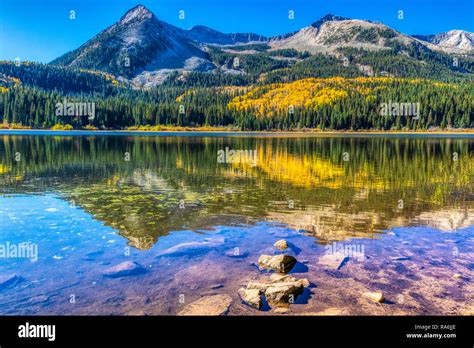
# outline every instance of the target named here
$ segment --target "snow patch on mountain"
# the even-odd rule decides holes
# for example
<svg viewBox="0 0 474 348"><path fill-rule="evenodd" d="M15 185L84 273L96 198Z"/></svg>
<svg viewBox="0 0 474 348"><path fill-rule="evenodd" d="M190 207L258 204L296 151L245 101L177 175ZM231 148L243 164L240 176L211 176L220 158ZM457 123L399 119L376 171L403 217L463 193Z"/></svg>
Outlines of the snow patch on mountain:
<svg viewBox="0 0 474 348"><path fill-rule="evenodd" d="M462 30L452 30L450 31L441 33L434 35L414 35L413 37L424 42L427 42L432 44L437 48L446 52L451 53L473 53L474 49L474 33Z"/></svg>

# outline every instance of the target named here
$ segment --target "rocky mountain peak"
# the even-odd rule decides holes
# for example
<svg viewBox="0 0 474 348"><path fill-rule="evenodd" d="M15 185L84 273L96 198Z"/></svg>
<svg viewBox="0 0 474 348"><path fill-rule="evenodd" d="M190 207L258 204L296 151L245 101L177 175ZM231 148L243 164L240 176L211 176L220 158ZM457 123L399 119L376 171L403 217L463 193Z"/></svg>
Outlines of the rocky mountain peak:
<svg viewBox="0 0 474 348"><path fill-rule="evenodd" d="M317 28L318 28L323 24L330 21L339 21L348 20L348 18L343 17L331 14L328 14L326 15L317 21L311 24L312 27Z"/></svg>
<svg viewBox="0 0 474 348"><path fill-rule="evenodd" d="M126 24L135 21L144 21L142 20L150 19L154 17L154 14L144 6L142 5L138 5L126 12L119 22L121 24Z"/></svg>

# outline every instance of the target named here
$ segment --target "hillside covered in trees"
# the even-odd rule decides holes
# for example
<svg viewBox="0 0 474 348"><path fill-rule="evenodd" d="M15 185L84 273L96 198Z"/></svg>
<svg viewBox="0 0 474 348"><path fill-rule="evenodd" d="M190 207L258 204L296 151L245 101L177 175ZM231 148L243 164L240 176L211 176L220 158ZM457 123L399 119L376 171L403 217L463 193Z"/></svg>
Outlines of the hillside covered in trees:
<svg viewBox="0 0 474 348"><path fill-rule="evenodd" d="M474 128L474 86L469 73L452 72L439 81L432 77L450 69L442 61L432 65L433 72L425 71L424 78L415 78L416 67L410 62L393 66L391 73L384 77L368 77L354 64L346 66L333 57L321 55L306 56L289 50L272 53L294 59L290 64L286 59L276 65L268 55L256 54L240 60L240 66L246 74L203 73L193 72L183 76L177 72L169 76L162 85L147 89L137 88L128 80L102 72L31 63L0 62L0 124L12 124L35 128L48 128L58 125L71 125L75 128L123 129L130 127L151 127L159 125L195 127L229 127L242 130L295 130L308 128L326 130L424 130L432 128ZM360 51L350 49L347 53L351 60L370 64L380 71L389 71L390 54L385 52L362 55ZM419 117L381 114L381 104L391 102L420 104ZM89 103L94 105L94 118L78 115L57 115L57 105L64 103ZM231 55L216 48L213 59L223 64L232 64ZM472 62L462 61L461 69L472 69Z"/></svg>

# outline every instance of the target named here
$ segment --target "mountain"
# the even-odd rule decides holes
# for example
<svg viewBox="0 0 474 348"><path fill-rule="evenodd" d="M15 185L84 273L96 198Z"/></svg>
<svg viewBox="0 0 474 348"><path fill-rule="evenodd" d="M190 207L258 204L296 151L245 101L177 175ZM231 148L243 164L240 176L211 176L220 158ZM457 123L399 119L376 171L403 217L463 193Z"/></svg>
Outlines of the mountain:
<svg viewBox="0 0 474 348"><path fill-rule="evenodd" d="M441 33L434 35L414 35L413 37L422 41L430 43L434 45L439 49L447 52L458 53L472 53L474 50L474 33L466 31L460 30L453 30Z"/></svg>
<svg viewBox="0 0 474 348"><path fill-rule="evenodd" d="M133 77L145 70L176 69L192 65L194 70L207 70L215 68L207 59L207 54L183 34L183 30L161 21L151 12L143 6L139 5L129 11L116 23L95 36L77 49L62 56L52 62L52 64L106 71L111 73L128 77Z"/></svg>
<svg viewBox="0 0 474 348"><path fill-rule="evenodd" d="M252 33L244 34L225 34L203 26L196 26L189 30L182 29L161 21L150 11L142 5L138 5L130 10L116 23L98 34L78 48L54 60L51 64L95 70L99 70L135 79L136 83L146 84L147 80L162 80L170 71L178 69L190 71L209 71L216 68L209 58L202 44L218 44L222 45L263 41L267 38Z"/></svg>
<svg viewBox="0 0 474 348"><path fill-rule="evenodd" d="M314 54L319 53L333 53L338 49L344 47L358 48L370 50L380 50L388 47L389 43L396 42L406 45L415 40L394 30L383 24L364 20L350 19L329 14L309 26L302 29L290 35L279 37L271 41L271 46L276 49L295 49L299 51L308 51Z"/></svg>
<svg viewBox="0 0 474 348"><path fill-rule="evenodd" d="M261 79L278 82L287 79L327 76L391 76L437 78L448 79L472 73L474 66L471 57L461 61L458 68L452 65L451 53L466 52L466 48L472 47L472 33L460 31L454 31L434 36L408 36L378 22L347 18L329 14L301 30L270 38L251 33L223 33L205 26L197 25L188 30L182 29L160 20L144 6L138 5L127 12L119 21L98 34L78 48L54 60L51 64L55 65L101 71L126 78L136 87L149 87L168 82L184 85L249 85ZM344 59L350 59L351 65L342 66Z"/></svg>

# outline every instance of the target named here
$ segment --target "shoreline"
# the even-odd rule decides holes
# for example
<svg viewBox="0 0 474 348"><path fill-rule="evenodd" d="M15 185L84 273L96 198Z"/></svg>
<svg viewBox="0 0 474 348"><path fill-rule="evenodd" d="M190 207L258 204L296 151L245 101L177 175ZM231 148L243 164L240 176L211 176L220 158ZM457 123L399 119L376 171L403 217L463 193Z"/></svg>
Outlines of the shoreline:
<svg viewBox="0 0 474 348"><path fill-rule="evenodd" d="M126 130L91 130L85 129L63 130L41 129L0 129L0 134L36 133L69 135L95 135L127 135L131 134L136 135L161 135L165 134L176 135L193 135L193 134L242 136L250 135L255 136L340 136L344 135L353 136L449 136L474 136L474 129L423 131L374 131L368 130L354 131L348 130L332 131L281 131L277 130L271 131L250 131L234 130L208 129L204 130L199 128L195 130L188 129L184 130Z"/></svg>

